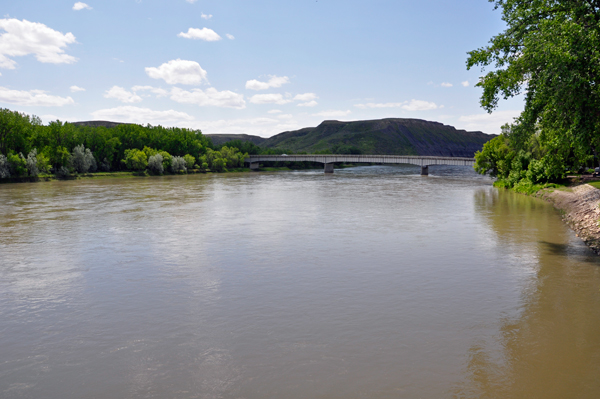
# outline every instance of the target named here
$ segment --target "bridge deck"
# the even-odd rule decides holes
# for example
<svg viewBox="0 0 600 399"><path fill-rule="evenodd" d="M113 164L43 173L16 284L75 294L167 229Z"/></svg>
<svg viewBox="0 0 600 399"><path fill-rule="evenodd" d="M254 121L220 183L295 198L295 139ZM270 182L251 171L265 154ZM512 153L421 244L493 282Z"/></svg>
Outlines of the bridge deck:
<svg viewBox="0 0 600 399"><path fill-rule="evenodd" d="M310 154L306 155L251 155L244 161L252 164L258 162L307 161L326 164L338 162L359 163L401 164L411 164L420 166L439 165L472 166L475 162L475 158L453 157L421 156L383 155L321 155Z"/></svg>

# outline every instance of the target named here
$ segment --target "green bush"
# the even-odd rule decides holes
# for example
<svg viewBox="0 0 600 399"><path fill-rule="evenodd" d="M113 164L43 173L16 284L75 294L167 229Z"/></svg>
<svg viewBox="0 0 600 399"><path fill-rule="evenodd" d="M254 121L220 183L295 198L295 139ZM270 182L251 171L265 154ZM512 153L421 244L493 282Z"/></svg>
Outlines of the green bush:
<svg viewBox="0 0 600 399"><path fill-rule="evenodd" d="M130 149L125 151L125 158L121 162L125 165L127 169L137 171L141 171L145 170L148 165L148 158L146 154L142 151L137 149Z"/></svg>

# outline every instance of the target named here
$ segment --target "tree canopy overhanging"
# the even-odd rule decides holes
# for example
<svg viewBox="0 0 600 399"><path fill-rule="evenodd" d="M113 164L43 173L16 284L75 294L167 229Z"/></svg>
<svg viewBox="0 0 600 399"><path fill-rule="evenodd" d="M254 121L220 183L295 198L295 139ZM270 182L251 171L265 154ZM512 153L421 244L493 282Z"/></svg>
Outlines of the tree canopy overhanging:
<svg viewBox="0 0 600 399"><path fill-rule="evenodd" d="M600 1L566 0L490 0L500 10L507 29L491 39L488 46L469 52L467 69L477 66L490 69L476 85L482 88L481 106L489 112L494 111L501 97L505 99L523 93L525 98L524 110L514 123L504 126L502 135L494 139L477 155L476 169L480 172L495 175L503 185L510 186L520 183L533 184L561 179L567 170L577 170L597 165L600 142L600 22Z"/></svg>

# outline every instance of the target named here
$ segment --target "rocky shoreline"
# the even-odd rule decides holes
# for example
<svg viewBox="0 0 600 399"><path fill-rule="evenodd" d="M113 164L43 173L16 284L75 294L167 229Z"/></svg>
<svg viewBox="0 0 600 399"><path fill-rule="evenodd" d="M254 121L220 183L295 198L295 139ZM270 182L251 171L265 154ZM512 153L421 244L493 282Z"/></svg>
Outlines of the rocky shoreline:
<svg viewBox="0 0 600 399"><path fill-rule="evenodd" d="M600 255L600 228L599 224L600 214L600 190L593 187L587 184L583 184L578 186L573 187L571 191L556 190L552 191L542 190L537 196L554 204L554 206L563 213L563 219L576 233L596 254Z"/></svg>

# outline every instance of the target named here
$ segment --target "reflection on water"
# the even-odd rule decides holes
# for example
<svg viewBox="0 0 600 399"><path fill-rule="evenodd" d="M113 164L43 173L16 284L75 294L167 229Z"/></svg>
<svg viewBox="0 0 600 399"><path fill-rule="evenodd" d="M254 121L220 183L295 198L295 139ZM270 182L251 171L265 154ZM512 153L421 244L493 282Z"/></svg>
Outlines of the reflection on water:
<svg viewBox="0 0 600 399"><path fill-rule="evenodd" d="M372 166L338 170L331 176L318 171L75 181L0 186L0 398L127 398L408 397L441 398L593 397L600 389L599 261L562 223L557 212L541 201L493 189L488 180L460 167L430 167L430 177L421 177L415 167Z"/></svg>
<svg viewBox="0 0 600 399"><path fill-rule="evenodd" d="M597 257L591 255L588 249L550 213L543 213L539 210L547 205L512 193L503 192L499 193L478 193L477 206L485 212L478 212L486 219L497 235L502 246L509 248L528 242L535 257L535 273L528 288L523 291L521 310L517 317L507 317L502 320L500 328L494 339L500 346L497 356L487 347L475 344L470 348L466 382L456 390L456 397L489 398L597 398L600 391L600 326L599 263Z"/></svg>

